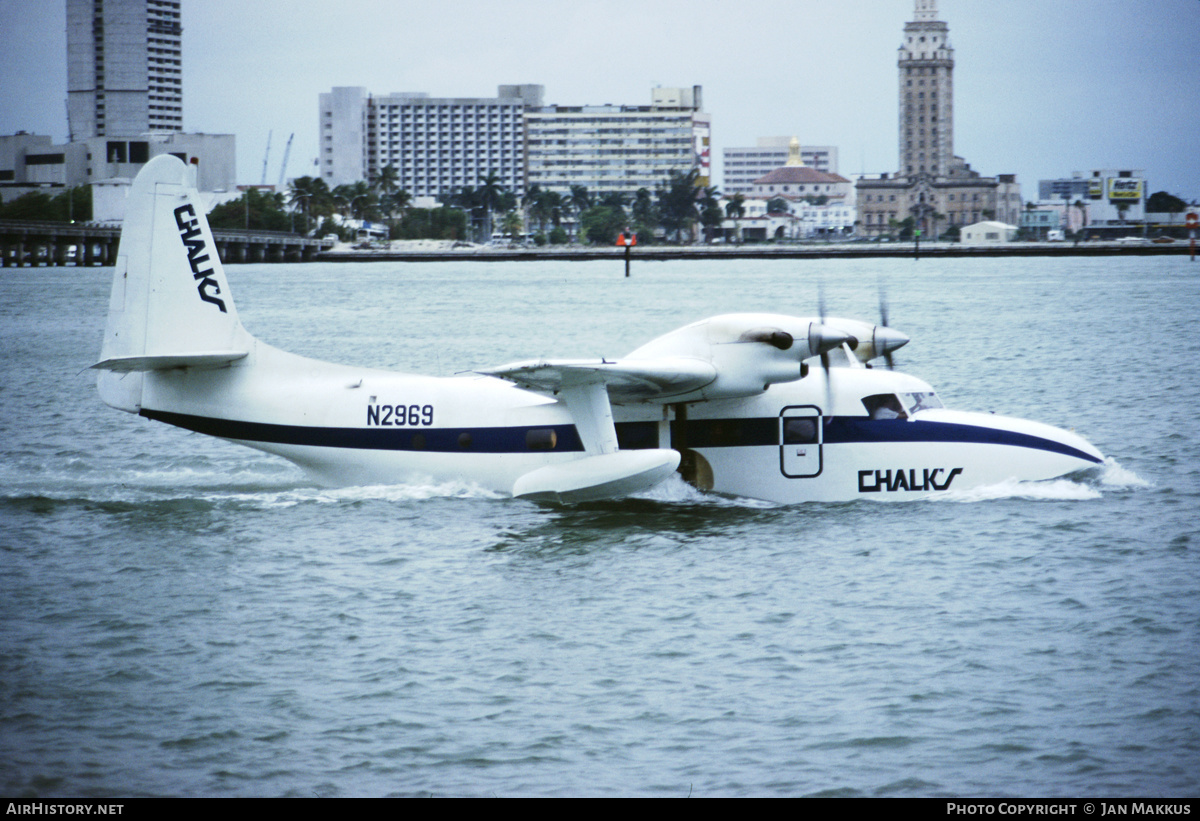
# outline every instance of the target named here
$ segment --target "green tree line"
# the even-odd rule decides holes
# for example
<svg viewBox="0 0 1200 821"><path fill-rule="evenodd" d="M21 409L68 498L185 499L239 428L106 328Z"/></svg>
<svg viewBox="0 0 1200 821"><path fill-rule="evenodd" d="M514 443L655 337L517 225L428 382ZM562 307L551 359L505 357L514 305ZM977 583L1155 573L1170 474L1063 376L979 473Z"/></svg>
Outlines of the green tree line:
<svg viewBox="0 0 1200 821"><path fill-rule="evenodd" d="M0 219L9 220L57 222L84 222L92 220L92 189L86 185L63 190L53 196L42 191L38 191L27 193L7 203L0 203Z"/></svg>
<svg viewBox="0 0 1200 821"><path fill-rule="evenodd" d="M433 209L413 208L411 195L397 185L398 171L389 164L373 179L330 188L319 176L294 178L287 193L249 187L241 196L212 208L208 218L213 229L241 229L300 233L320 236L335 234L348 241L354 232L334 217L386 223L393 239L438 239L486 241L495 231L515 237L529 230L538 244L562 244L569 239L563 223L578 223L580 241L612 245L620 233L633 230L643 244L653 242L659 233L668 242L690 241L698 226L709 240L725 218L739 219L744 211L738 198L722 210L716 188L698 186L698 169L683 173L674 171L652 192L644 187L631 197L612 192L596 198L584 186L573 185L568 195L533 184L525 194L529 226L524 226L516 192L505 187L495 171L448 197L445 206ZM90 186L83 186L53 195L34 191L0 207L0 219L49 221L88 220L92 217Z"/></svg>

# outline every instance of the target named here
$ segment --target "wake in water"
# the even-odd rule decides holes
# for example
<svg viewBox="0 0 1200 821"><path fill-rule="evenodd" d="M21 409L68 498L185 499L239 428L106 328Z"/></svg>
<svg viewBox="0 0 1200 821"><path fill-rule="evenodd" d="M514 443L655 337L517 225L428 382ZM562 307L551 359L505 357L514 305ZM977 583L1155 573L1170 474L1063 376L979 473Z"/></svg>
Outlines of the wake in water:
<svg viewBox="0 0 1200 821"><path fill-rule="evenodd" d="M55 471L4 470L1 483L4 499L39 498L60 501L131 504L190 501L214 505L231 504L261 509L284 508L307 504L340 504L370 501L401 503L438 499L502 500L508 497L466 481L415 480L404 484L333 487L312 484L298 467L269 460L254 459L232 465L203 459L123 470L114 476L95 469L85 457L78 465L69 460L55 476ZM926 499L959 502L977 502L1004 499L1024 499L1042 501L1084 501L1102 498L1103 494L1150 487L1148 482L1108 457L1102 465L1076 476L1040 482L1007 481L988 486L930 495ZM773 502L701 491L675 475L631 499L672 506L692 506L716 508L771 509L782 507Z"/></svg>
<svg viewBox="0 0 1200 821"><path fill-rule="evenodd" d="M106 472L84 459L66 461L56 469L22 470L20 466L8 466L0 472L0 497L7 500L44 499L59 502L135 505L188 501L215 505L232 504L261 509L288 507L309 503L330 504L365 501L405 502L439 498L496 499L505 497L468 482L413 481L405 484L339 487L327 487L313 483L302 470L290 464L267 459L246 460L231 464L202 458Z"/></svg>
<svg viewBox="0 0 1200 821"><path fill-rule="evenodd" d="M702 491L687 483L679 474L675 474L646 491L635 495L631 498L667 504L768 509L779 507L777 503L741 497L725 496Z"/></svg>
<svg viewBox="0 0 1200 821"><path fill-rule="evenodd" d="M931 500L962 502L975 502L1002 499L1024 499L1040 501L1084 501L1102 498L1105 492L1132 490L1151 486L1148 482L1117 463L1115 459L1107 457L1102 465L1071 478L1065 478L1036 482L1009 480L992 485L962 490L956 490L930 497Z"/></svg>

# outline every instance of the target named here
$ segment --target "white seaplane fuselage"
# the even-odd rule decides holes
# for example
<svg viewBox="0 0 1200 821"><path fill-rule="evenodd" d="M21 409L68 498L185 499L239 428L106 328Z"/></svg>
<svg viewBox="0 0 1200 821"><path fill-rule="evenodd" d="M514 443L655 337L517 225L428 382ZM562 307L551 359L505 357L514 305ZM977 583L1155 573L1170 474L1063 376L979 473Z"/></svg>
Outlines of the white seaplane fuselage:
<svg viewBox="0 0 1200 821"><path fill-rule="evenodd" d="M447 379L322 362L284 352L254 338L242 328L187 168L165 156L146 165L130 192L100 368L100 396L113 407L282 456L325 483L341 485L460 480L512 496L567 502L619 497L649 488L677 471L701 489L779 502L915 499L1004 481L1051 479L1095 466L1104 460L1100 452L1072 432L1026 420L943 409L931 386L909 375L863 365L908 341L897 331L852 320L749 314L714 317L667 334L618 360L532 360Z"/></svg>

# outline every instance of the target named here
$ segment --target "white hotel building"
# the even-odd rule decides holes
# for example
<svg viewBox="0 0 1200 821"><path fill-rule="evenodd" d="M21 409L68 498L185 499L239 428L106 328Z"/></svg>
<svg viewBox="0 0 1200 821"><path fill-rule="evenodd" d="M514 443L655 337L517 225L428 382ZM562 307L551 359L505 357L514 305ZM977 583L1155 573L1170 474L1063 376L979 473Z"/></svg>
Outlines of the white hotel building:
<svg viewBox="0 0 1200 821"><path fill-rule="evenodd" d="M701 110L701 88L654 88L649 106L543 106L543 85L500 85L496 98L432 98L423 93L398 93L376 97L360 87L337 87L319 97L320 175L330 187L373 179L389 164L398 170L397 184L413 196L443 199L464 187L476 187L491 171L499 175L501 185L523 196L528 184L568 194L572 185L584 185L595 198L615 191L632 196L640 188L656 189L673 170L683 173L700 168L700 185L710 185L710 117Z"/></svg>
<svg viewBox="0 0 1200 821"><path fill-rule="evenodd" d="M479 186L480 180L495 171L503 187L523 191L525 174L524 115L526 108L542 105L542 85L501 85L495 98L432 98L424 93L398 93L376 97L360 87L337 87L319 95L320 175L330 187L373 179L385 167L392 164L398 172L397 185L415 197L443 197L462 188Z"/></svg>

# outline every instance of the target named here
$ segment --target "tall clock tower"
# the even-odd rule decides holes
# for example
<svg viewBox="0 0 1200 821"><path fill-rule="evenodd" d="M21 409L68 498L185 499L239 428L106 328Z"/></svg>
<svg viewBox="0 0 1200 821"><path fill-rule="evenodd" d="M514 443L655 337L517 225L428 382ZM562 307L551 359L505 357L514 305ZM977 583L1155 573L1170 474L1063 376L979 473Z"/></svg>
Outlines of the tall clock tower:
<svg viewBox="0 0 1200 821"><path fill-rule="evenodd" d="M898 51L899 107L899 166L897 172L862 177L856 185L859 235L868 237L914 235L917 230L925 238L938 238L949 231L952 238L962 226L990 219L1014 224L1019 218L1022 197L1014 174L983 177L954 153L953 90L954 50L949 42L949 26L938 18L937 0L914 0L914 18L904 26L902 43Z"/></svg>
<svg viewBox="0 0 1200 821"><path fill-rule="evenodd" d="M901 175L911 178L926 174L936 178L949 175L953 158L953 83L954 51L950 44L948 24L937 19L937 0L915 0L914 20L905 24L904 37L898 53L899 81L899 151Z"/></svg>

